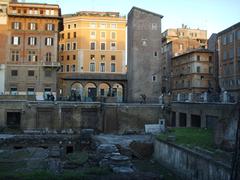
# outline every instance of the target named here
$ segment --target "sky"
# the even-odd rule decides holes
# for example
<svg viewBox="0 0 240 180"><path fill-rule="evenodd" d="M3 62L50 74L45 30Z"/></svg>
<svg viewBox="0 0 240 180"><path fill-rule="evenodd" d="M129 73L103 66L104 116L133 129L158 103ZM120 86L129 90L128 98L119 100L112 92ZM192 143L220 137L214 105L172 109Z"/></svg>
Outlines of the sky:
<svg viewBox="0 0 240 180"><path fill-rule="evenodd" d="M191 28L195 29L199 28L208 31L208 37L213 33L217 33L239 22L240 22L240 0L17 0L20 2L24 1L27 2L48 3L51 4L59 4L61 8L63 14L69 14L74 13L80 11L113 11L120 12L121 15L127 15L130 10L134 6L163 15L162 24L162 32L169 28L179 28L184 24Z"/></svg>

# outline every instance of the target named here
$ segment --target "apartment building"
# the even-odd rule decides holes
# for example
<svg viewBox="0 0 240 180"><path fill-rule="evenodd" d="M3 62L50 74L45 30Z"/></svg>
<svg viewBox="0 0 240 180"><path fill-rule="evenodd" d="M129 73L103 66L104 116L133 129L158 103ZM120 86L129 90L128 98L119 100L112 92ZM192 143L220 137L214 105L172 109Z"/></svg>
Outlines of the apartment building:
<svg viewBox="0 0 240 180"><path fill-rule="evenodd" d="M240 43L240 23L238 23L218 33L218 46L219 68L219 84L222 91L227 91L231 96L235 98L235 100L239 100L240 96Z"/></svg>
<svg viewBox="0 0 240 180"><path fill-rule="evenodd" d="M171 72L175 70L171 68L171 58L175 56L177 56L186 52L192 49L205 48L207 47L207 30L193 29L188 28L184 25L182 25L182 28L172 29L168 29L164 32L162 34L162 48L161 53L162 51L161 68L161 90L163 94L166 93L171 93Z"/></svg>
<svg viewBox="0 0 240 180"><path fill-rule="evenodd" d="M126 18L121 16L118 12L106 12L82 11L75 14L64 15L64 30L60 33L59 52L59 61L61 64L61 68L58 75L60 95L66 96L70 96L73 91L77 91L76 93L82 97L87 97L108 96L112 88L115 92L117 86L123 88L121 84L114 85L114 83L110 83L110 79L114 81L114 76L125 75L126 71L125 69L126 37ZM88 82L84 81L83 77L87 77Z"/></svg>
<svg viewBox="0 0 240 180"><path fill-rule="evenodd" d="M202 93L212 91L215 86L213 67L214 66L213 57L213 52L206 49L195 49L180 55L172 58L172 67L174 70L172 73L172 91L173 95L176 95L180 93L183 94L187 95L190 93Z"/></svg>
<svg viewBox="0 0 240 180"><path fill-rule="evenodd" d="M28 3L9 2L7 10L7 43L1 41L0 46L6 46L7 48L4 54L6 59L5 60L6 69L5 74L5 82L4 93L12 95L35 95L39 99L45 99L49 93L56 95L56 75L57 70L60 66L57 61L58 57L58 53L57 49L58 45L58 34L62 19L60 9L58 5L50 4Z"/></svg>

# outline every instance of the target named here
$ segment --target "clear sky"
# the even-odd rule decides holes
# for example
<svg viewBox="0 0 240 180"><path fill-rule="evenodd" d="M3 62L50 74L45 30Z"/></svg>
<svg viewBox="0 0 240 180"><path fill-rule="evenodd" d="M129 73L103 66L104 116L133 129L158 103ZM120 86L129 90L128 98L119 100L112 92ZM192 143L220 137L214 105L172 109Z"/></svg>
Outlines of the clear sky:
<svg viewBox="0 0 240 180"><path fill-rule="evenodd" d="M74 13L78 11L116 11L121 13L121 15L127 15L131 8L134 6L158 13L164 16L162 23L162 29L163 31L168 28L174 28L181 27L182 24L184 24L191 28L198 28L208 30L208 37L213 33L217 33L238 22L240 22L240 0L25 0L27 2L50 3L59 4L62 10L62 14ZM20 2L24 0L17 0Z"/></svg>

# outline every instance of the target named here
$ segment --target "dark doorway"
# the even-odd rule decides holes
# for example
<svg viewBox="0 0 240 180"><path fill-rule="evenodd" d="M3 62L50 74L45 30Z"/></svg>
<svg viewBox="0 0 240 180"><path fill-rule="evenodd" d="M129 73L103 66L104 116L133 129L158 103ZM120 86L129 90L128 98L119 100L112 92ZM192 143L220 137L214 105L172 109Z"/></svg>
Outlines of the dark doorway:
<svg viewBox="0 0 240 180"><path fill-rule="evenodd" d="M67 146L66 149L66 154L73 153L73 146Z"/></svg>
<svg viewBox="0 0 240 180"><path fill-rule="evenodd" d="M96 99L97 93L97 89L95 88L88 88L88 97L91 97L94 102Z"/></svg>
<svg viewBox="0 0 240 180"><path fill-rule="evenodd" d="M176 127L176 112L172 112L171 122L171 126L174 127Z"/></svg>
<svg viewBox="0 0 240 180"><path fill-rule="evenodd" d="M186 127L186 121L187 117L186 113L179 113L179 119L180 117L179 122L179 126L182 127Z"/></svg>
<svg viewBox="0 0 240 180"><path fill-rule="evenodd" d="M19 112L7 112L7 127L11 129L20 129L21 117L21 113Z"/></svg>
<svg viewBox="0 0 240 180"><path fill-rule="evenodd" d="M191 127L201 127L201 117L198 115L191 115Z"/></svg>

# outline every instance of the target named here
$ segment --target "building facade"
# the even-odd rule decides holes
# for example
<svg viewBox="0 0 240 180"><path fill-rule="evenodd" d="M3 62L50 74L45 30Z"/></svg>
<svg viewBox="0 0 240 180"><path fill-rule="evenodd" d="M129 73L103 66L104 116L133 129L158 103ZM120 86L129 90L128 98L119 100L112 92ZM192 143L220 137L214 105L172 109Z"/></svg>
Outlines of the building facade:
<svg viewBox="0 0 240 180"><path fill-rule="evenodd" d="M193 50L172 58L172 67L174 70L172 74L172 91L173 95L181 94L186 96L187 97L191 94L201 94L205 92L210 92L214 90L215 84L213 72L213 52L210 51L206 49L196 49L194 50Z"/></svg>
<svg viewBox="0 0 240 180"><path fill-rule="evenodd" d="M4 94L17 95L36 95L38 100L46 98L49 93L56 95L56 76L57 68L60 67L57 61L58 55L57 46L58 48L58 34L61 23L61 14L59 5L31 3L22 3L12 2L8 4L7 13L7 49L4 54L5 56L5 64L6 68L5 73L5 77Z"/></svg>
<svg viewBox="0 0 240 180"><path fill-rule="evenodd" d="M151 101L158 101L160 93L160 62L161 52L161 20L164 16L151 12L135 7L133 7L128 15L128 61L127 66L128 70L127 74L128 78L128 102Z"/></svg>
<svg viewBox="0 0 240 180"><path fill-rule="evenodd" d="M171 93L171 73L175 70L171 68L171 58L175 56L177 56L186 52L187 51L194 49L202 48L206 48L207 46L207 32L206 30L194 29L187 28L187 27L183 25L182 28L172 29L168 29L164 32L162 34L162 46L161 73L161 90L163 94L166 93Z"/></svg>
<svg viewBox="0 0 240 180"><path fill-rule="evenodd" d="M240 96L240 23L238 23L218 33L218 46L219 68L219 84L222 91L226 91L231 95L234 100L239 100Z"/></svg>
<svg viewBox="0 0 240 180"><path fill-rule="evenodd" d="M115 85L108 83L108 78L103 81L100 76L107 77L113 77L116 75L125 75L125 57L126 49L125 45L126 39L126 18L119 15L119 12L103 12L83 11L75 14L67 15L64 16L64 30L60 33L59 52L59 59L61 64L61 68L58 74L59 90L60 88L59 95L64 97L69 96L73 93L85 98L90 97L94 98L96 97L113 95L123 96L121 91L117 92L117 90L123 89L123 84L117 84ZM84 82L82 77L86 77L87 73L92 79L88 79L88 83ZM100 81L103 83L96 83Z"/></svg>

